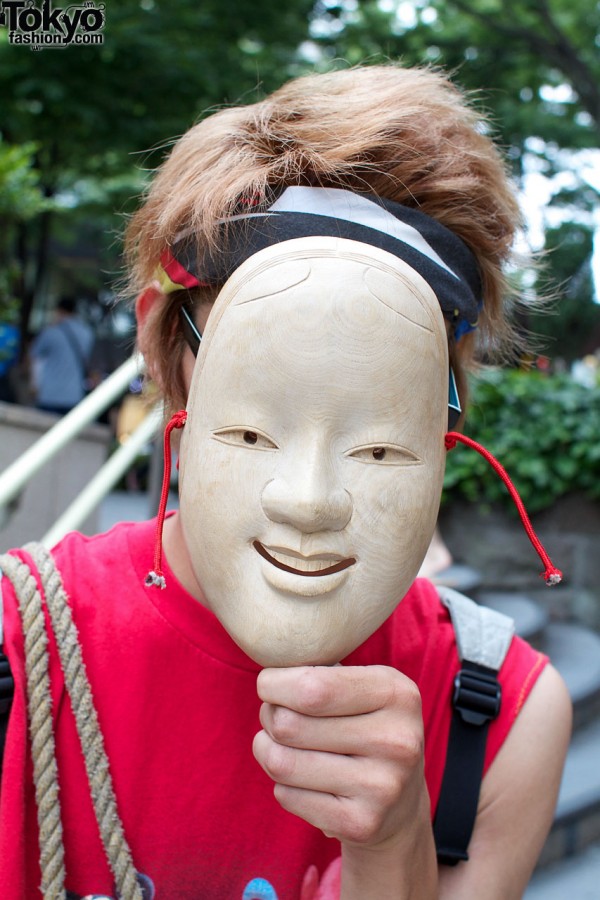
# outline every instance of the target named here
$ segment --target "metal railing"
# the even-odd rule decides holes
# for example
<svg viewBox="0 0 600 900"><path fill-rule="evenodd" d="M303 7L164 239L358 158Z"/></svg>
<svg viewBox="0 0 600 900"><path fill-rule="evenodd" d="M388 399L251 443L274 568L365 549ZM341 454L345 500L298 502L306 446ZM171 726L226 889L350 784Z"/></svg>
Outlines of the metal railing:
<svg viewBox="0 0 600 900"><path fill-rule="evenodd" d="M30 447L0 475L0 509L6 508L13 499L17 497L29 480L67 444L109 407L126 391L129 385L144 369L142 356L132 356ZM148 415L126 441L109 458L90 482L40 540L50 548L69 531L78 528L88 516L131 467L140 451L153 437L161 424L162 410L159 403Z"/></svg>

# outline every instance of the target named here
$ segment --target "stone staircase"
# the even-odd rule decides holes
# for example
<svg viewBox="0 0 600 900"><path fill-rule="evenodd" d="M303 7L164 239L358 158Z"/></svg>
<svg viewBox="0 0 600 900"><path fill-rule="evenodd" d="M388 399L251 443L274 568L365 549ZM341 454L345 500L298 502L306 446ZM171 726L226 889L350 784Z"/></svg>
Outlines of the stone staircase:
<svg viewBox="0 0 600 900"><path fill-rule="evenodd" d="M435 578L437 582L446 584L513 618L518 633L549 657L566 682L574 707L574 730L561 786L554 823L540 859L537 872L526 895L526 900L556 897L565 900L581 900L588 897L600 898L600 636L588 629L569 622L552 622L541 604L523 593L481 589L478 574L467 566L453 565ZM588 877L588 888L576 888L579 862L581 878ZM562 870L570 880L561 888L557 879Z"/></svg>

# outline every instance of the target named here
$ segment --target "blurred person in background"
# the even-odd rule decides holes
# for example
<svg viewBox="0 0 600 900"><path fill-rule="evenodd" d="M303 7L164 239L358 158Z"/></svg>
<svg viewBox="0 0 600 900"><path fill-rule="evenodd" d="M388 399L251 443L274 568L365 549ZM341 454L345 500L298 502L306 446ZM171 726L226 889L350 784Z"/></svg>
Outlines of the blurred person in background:
<svg viewBox="0 0 600 900"><path fill-rule="evenodd" d="M30 352L36 407L42 411L63 415L68 412L82 400L86 393L88 366L94 342L93 330L76 313L76 300L72 297L63 297L58 303L55 312L54 321L43 329L32 344Z"/></svg>

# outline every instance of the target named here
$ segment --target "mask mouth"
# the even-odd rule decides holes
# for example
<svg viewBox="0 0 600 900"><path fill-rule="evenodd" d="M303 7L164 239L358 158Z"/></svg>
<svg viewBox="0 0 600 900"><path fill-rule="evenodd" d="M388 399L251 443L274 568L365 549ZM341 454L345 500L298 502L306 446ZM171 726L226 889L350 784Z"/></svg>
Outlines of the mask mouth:
<svg viewBox="0 0 600 900"><path fill-rule="evenodd" d="M288 548L272 547L267 548L257 540L252 543L256 551L266 560L278 569L294 574L309 577L320 577L336 573L348 568L356 563L356 558L343 558L339 554L326 552L309 556L304 556Z"/></svg>

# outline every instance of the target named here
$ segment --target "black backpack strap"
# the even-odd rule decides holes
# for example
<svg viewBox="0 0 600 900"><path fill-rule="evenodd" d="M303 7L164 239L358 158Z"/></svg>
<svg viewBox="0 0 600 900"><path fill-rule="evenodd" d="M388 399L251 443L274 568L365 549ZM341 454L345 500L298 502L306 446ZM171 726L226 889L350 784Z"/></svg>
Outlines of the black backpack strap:
<svg viewBox="0 0 600 900"><path fill-rule="evenodd" d="M14 692L14 683L8 659L3 650L3 605L1 587L1 570L0 572L0 780L1 782L4 752L8 723Z"/></svg>
<svg viewBox="0 0 600 900"><path fill-rule="evenodd" d="M514 635L514 621L502 614L480 606L468 598L449 588L439 587L440 600L449 610L454 628L461 668L455 679L452 719L442 786L434 822L434 831L438 860L441 864L452 865L468 859L467 849L474 828L482 779L489 723L499 714L501 702L501 687L497 677Z"/></svg>
<svg viewBox="0 0 600 900"><path fill-rule="evenodd" d="M0 651L0 781L1 781L4 751L9 717L14 691L14 683L9 664L8 659L4 653Z"/></svg>

